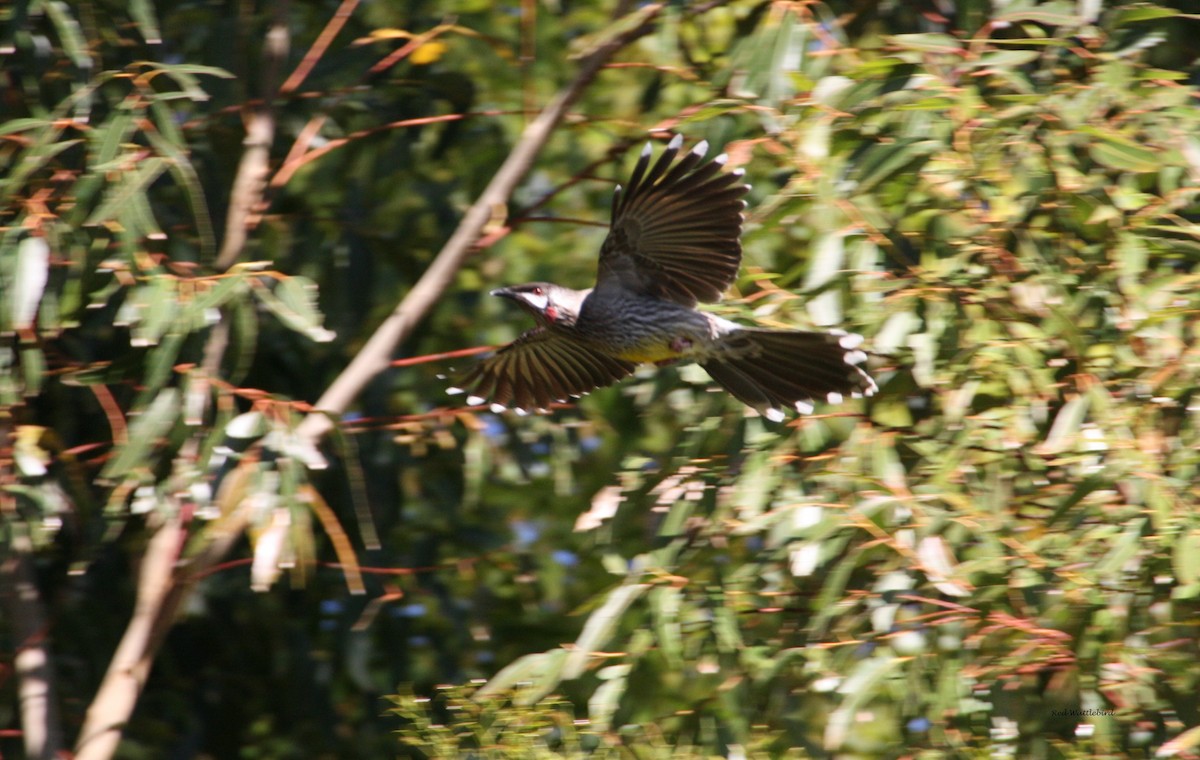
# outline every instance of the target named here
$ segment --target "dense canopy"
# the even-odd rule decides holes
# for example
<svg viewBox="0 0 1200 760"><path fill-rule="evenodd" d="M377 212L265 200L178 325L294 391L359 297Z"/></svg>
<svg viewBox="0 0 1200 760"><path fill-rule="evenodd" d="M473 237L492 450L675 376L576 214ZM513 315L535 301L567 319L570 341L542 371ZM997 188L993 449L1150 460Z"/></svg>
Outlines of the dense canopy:
<svg viewBox="0 0 1200 760"><path fill-rule="evenodd" d="M956 0L921 4L747 0L695 3L291 0L277 3L18 0L0 9L0 755L8 756L281 758L386 757L1039 757L1194 756L1200 746L1200 399L1200 203L1197 17L1188 4ZM740 273L713 312L744 324L861 333L879 393L776 424L720 392L699 367L657 368L538 416L495 412L444 392L480 351L514 340L529 323L487 292L504 284L548 280L583 289L593 282L617 183L630 176L645 142L708 143L749 181Z"/></svg>

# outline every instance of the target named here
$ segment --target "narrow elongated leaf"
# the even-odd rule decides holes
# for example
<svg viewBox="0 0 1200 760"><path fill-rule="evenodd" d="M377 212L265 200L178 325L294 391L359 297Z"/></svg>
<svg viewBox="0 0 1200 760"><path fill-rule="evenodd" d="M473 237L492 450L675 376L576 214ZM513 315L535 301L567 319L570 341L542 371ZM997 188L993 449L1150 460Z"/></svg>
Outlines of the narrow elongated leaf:
<svg viewBox="0 0 1200 760"><path fill-rule="evenodd" d="M1037 448L1038 453L1042 455L1053 455L1062 453L1072 448L1076 442L1080 427L1087 414L1089 403L1089 397L1085 394L1079 394L1067 401L1058 412L1045 440Z"/></svg>
<svg viewBox="0 0 1200 760"><path fill-rule="evenodd" d="M111 192L98 209L91 214L85 224L96 225L117 218L125 209L135 195L144 194L149 187L168 167L167 159L155 156L143 160L136 170L125 177L115 192Z"/></svg>
<svg viewBox="0 0 1200 760"><path fill-rule="evenodd" d="M307 278L299 276L285 278L274 291L264 287L255 288L254 293L270 311L275 314L284 325L318 342L329 342L336 335L322 326L322 318L316 303L316 285Z"/></svg>
<svg viewBox="0 0 1200 760"><path fill-rule="evenodd" d="M14 330L23 331L28 330L32 326L48 280L49 268L50 248L45 238L38 236L30 236L19 242L16 252L16 263L10 293L11 298L9 319Z"/></svg>
<svg viewBox="0 0 1200 760"><path fill-rule="evenodd" d="M564 677L562 673L569 654L568 650L556 648L545 652L535 653L523 656L503 668L474 694L473 699L478 700L499 695L522 686L520 692L514 701L518 704L534 704L552 691Z"/></svg>
<svg viewBox="0 0 1200 760"><path fill-rule="evenodd" d="M603 669L598 674L602 681L600 687L596 689L588 700L589 718L593 725L600 731L608 731L611 727L611 721L617 709L628 684L628 675L632 667L630 663L609 666Z"/></svg>
<svg viewBox="0 0 1200 760"><path fill-rule="evenodd" d="M157 44L162 41L154 6L151 0L130 0L128 7L131 16L146 42L150 44Z"/></svg>
<svg viewBox="0 0 1200 760"><path fill-rule="evenodd" d="M914 33L888 36L884 38L886 42L899 48L924 53L959 54L963 53L963 46L960 40L950 35L937 33Z"/></svg>
<svg viewBox="0 0 1200 760"><path fill-rule="evenodd" d="M838 692L844 696L843 700L830 716L824 732L824 745L827 750L835 751L843 747L853 730L855 722L860 719L860 709L876 696L880 684L903 662L904 658L873 656L859 662L849 676L838 688Z"/></svg>
<svg viewBox="0 0 1200 760"><path fill-rule="evenodd" d="M151 457L152 452L161 444L165 436L179 418L179 391L171 387L160 392L149 406L132 417L128 439L117 448L114 456L101 471L101 478L114 479L121 478L136 469L148 468L155 464Z"/></svg>
<svg viewBox="0 0 1200 760"><path fill-rule="evenodd" d="M629 606L640 596L651 587L647 584L634 583L619 586L610 593L602 606L592 613L564 663L562 675L567 679L577 678L585 671L594 652L599 651L608 642Z"/></svg>

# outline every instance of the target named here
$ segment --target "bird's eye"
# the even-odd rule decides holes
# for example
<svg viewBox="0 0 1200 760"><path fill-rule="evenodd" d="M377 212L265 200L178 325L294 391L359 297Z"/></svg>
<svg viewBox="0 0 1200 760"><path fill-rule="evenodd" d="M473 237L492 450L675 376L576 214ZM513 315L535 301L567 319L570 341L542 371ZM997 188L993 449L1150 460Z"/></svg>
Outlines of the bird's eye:
<svg viewBox="0 0 1200 760"><path fill-rule="evenodd" d="M540 296L544 294L543 288L539 286L535 286L537 287L532 288L531 292L533 295Z"/></svg>

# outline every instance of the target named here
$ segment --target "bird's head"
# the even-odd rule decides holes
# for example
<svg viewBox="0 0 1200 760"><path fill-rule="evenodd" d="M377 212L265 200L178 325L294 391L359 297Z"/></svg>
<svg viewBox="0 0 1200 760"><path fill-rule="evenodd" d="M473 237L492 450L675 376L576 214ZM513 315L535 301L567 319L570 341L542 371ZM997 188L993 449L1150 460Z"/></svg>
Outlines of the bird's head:
<svg viewBox="0 0 1200 760"><path fill-rule="evenodd" d="M583 300L589 291L577 291L546 282L536 282L492 290L491 295L504 297L515 301L542 325L572 326L578 317Z"/></svg>

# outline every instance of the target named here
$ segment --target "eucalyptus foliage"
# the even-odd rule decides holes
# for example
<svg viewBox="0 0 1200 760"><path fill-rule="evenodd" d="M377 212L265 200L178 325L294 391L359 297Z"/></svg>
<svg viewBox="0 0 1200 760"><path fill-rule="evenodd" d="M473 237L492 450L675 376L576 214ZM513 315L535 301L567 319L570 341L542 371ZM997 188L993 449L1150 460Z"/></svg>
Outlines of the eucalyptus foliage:
<svg viewBox="0 0 1200 760"><path fill-rule="evenodd" d="M1146 23L1174 16L1168 9L1130 5L1090 20L1062 4L1007 6L977 31L846 37L818 5L796 14L776 6L732 54L729 97L707 104L694 118L703 125L718 114L753 113L763 132L732 147L754 152L750 171L768 179L751 205L742 306L729 311L769 325L838 325L861 332L876 352L881 393L850 412L833 408L783 428L745 417L698 373L627 391L671 421L664 443L631 451L594 508L616 515L591 531L595 553L614 576L573 643L518 659L475 693L478 700L509 693L516 705L533 704L571 683L583 684L591 729L637 756L639 726L722 753L882 756L907 752L1093 756L1185 750L1197 740L1194 656L1197 641L1197 441L1196 200L1200 161L1194 91L1183 72L1152 67L1144 54L1159 40ZM597 402L583 407L603 418L613 415Z"/></svg>
<svg viewBox="0 0 1200 760"><path fill-rule="evenodd" d="M36 638L9 615L0 625L5 660L46 641L66 730L79 725L146 582L135 571L164 524L182 525L176 569L233 545L232 561L206 569L168 631L121 756L378 757L619 757L1131 756L1191 752L1200 739L1197 669L1200 578L1197 285L1200 144L1192 69L1196 18L1150 3L674 3L583 95L433 313L401 348L405 360L509 340L528 325L486 293L495 283L551 278L579 288L590 283L614 182L627 175L640 143L676 132L721 146L752 183L741 281L717 311L743 322L863 333L881 393L778 426L753 416L693 367L654 369L547 416L521 417L453 406L443 391L468 359L406 363L377 378L321 450L296 430L305 413L423 273L540 106L569 79L576 60L622 31L607 4L361 3L327 40L338 3L313 0L231 11L213 4L24 1L0 12L0 435L0 548L32 566L46 626ZM246 223L237 225L242 160L263 148L267 170ZM0 728L19 728L17 679L0 679ZM275 131L268 145L247 144L246 126L268 108ZM19 585L15 559L4 565L6 603ZM268 50L282 18L291 50Z"/></svg>

